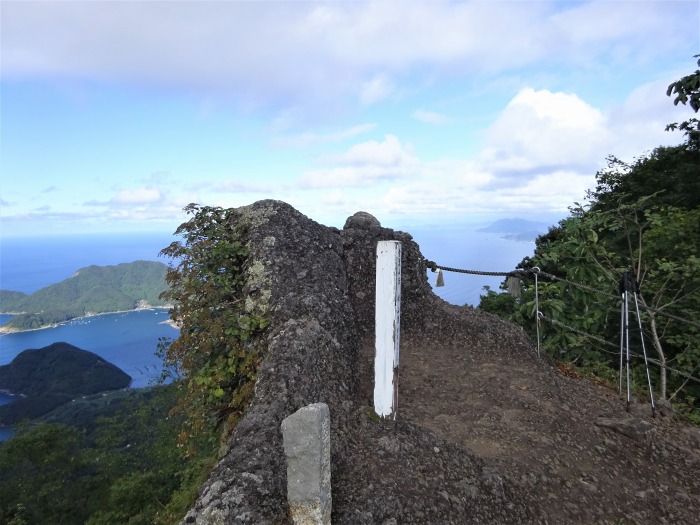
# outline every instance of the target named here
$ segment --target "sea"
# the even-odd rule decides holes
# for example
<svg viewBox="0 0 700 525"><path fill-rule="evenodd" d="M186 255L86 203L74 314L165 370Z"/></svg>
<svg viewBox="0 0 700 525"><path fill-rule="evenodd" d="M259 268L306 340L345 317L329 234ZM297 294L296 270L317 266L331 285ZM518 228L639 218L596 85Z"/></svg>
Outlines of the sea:
<svg viewBox="0 0 700 525"><path fill-rule="evenodd" d="M0 365L8 364L22 350L42 348L55 342L65 342L97 354L120 368L132 377L131 387L140 388L155 383L161 375L162 363L156 352L160 338L177 339L178 330L165 323L169 318L167 309L159 309L106 314L71 321L52 328L0 335ZM158 256L159 251L175 240L171 235L162 234L84 235L45 237L0 237L0 289L29 293L71 277L78 269L93 265L112 265L139 260L169 261ZM12 429L0 426L0 441L12 436ZM10 403L15 398L0 392L0 404ZM9 321L11 315L0 315L0 326Z"/></svg>
<svg viewBox="0 0 700 525"><path fill-rule="evenodd" d="M178 330L163 322L169 319L167 309L153 309L100 315L71 321L52 328L0 335L0 365L8 364L22 350L42 348L55 342L65 342L97 354L119 367L132 377L132 388L141 388L153 383L161 376L162 362L155 354L160 338L177 339ZM168 234L144 234L79 235L44 237L0 237L0 289L29 293L71 277L78 269L93 265L112 265L139 260L168 261L159 257L158 253L176 239ZM439 265L471 270L505 272L513 270L524 257L532 254L535 243L510 240L497 233L478 232L476 227L460 225L398 228L411 234L420 247L423 256ZM448 302L459 305L477 305L486 285L497 290L503 278L444 272L445 287L433 287L434 292ZM0 426L0 441L12 435L12 429ZM0 404L11 402L13 397L0 392ZM0 326L12 317L0 314ZM428 270L429 281L434 285L436 276Z"/></svg>

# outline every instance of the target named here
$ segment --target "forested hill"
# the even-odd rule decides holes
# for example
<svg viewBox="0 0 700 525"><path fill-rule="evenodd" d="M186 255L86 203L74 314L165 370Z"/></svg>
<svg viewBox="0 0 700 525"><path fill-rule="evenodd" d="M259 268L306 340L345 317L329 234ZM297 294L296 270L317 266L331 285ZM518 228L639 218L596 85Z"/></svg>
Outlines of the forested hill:
<svg viewBox="0 0 700 525"><path fill-rule="evenodd" d="M71 277L61 282L41 289L29 295L19 292L0 290L0 313L18 313L0 330L7 331L37 329L86 315L131 310L142 307L155 306L163 306L165 302L158 297L166 288L165 276L168 268L164 263L149 261L137 261L113 266L90 266L79 270Z"/></svg>
<svg viewBox="0 0 700 525"><path fill-rule="evenodd" d="M43 348L26 350L17 355L10 364L0 366L0 389L23 397L0 408L0 424L14 424L23 419L31 419L47 413L51 410L77 397L125 388L131 383L131 377L119 368L93 353L63 342L57 342Z"/></svg>

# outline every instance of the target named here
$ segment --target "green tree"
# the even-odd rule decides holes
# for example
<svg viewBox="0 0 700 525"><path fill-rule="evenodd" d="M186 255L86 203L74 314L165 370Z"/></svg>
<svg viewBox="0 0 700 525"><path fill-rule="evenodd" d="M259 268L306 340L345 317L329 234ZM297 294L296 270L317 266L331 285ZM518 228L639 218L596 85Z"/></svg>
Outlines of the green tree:
<svg viewBox="0 0 700 525"><path fill-rule="evenodd" d="M84 435L79 431L66 425L43 425L19 434L0 447L0 523L41 523L74 524L84 523L92 511L96 509L100 498L101 488L93 483L97 478L97 472L84 448Z"/></svg>
<svg viewBox="0 0 700 525"><path fill-rule="evenodd" d="M572 206L570 216L537 240L534 255L522 261L520 268L540 270L562 278L551 283L540 280L539 293L540 312L551 322L540 327L543 347L553 355L593 369L612 378L619 363L619 350L614 349L620 334L620 298L618 288L624 270L633 270L641 285L638 297L645 338L653 354L655 382L661 397L684 398L688 406L700 397L700 390L690 377L700 369L700 331L695 320L700 304L700 159L696 137L687 132L685 142L678 146L656 148L652 153L629 164L614 157L608 158L608 167L596 174L597 186L587 194L588 204ZM520 298L501 299L491 290L482 298L481 307L519 322L534 334L534 287L531 279L525 279ZM688 103L696 112L700 86L700 70L670 86L668 91L679 94L676 103ZM635 371L638 383L646 383L643 366ZM641 343L637 334L632 344L638 349ZM566 282L583 283L583 289ZM698 126L692 119L683 124Z"/></svg>
<svg viewBox="0 0 700 525"><path fill-rule="evenodd" d="M682 104L690 106L692 110L696 113L700 110L700 68L692 73L670 84L667 89L667 96L674 96L674 105ZM673 123L666 126L666 130L672 130L679 129L684 131L689 145L696 150L700 149L700 121L695 118L691 118L681 123ZM696 63L700 66L700 58ZM700 57L698 53L694 58Z"/></svg>
<svg viewBox="0 0 700 525"><path fill-rule="evenodd" d="M182 236L183 240L175 242L160 252L176 261L176 265L168 270L166 279L171 289L162 295L175 305L171 311L171 317L180 327L180 337L165 347L166 363L175 371L185 392L181 406L188 418L188 427L180 434L184 444L190 436L206 432L224 422L233 422L240 414L243 400L247 398L253 387L258 357L249 344L251 335L265 326L265 319L246 314L243 309L241 291L244 284L244 269L249 251L245 243L246 225L236 219L235 210L191 204L184 210L193 217L177 229L176 234Z"/></svg>
<svg viewBox="0 0 700 525"><path fill-rule="evenodd" d="M169 415L177 400L178 390L175 385L166 385L106 398L99 397L74 409L63 407L51 416L54 420L76 421L76 427L61 423L33 424L22 429L10 440L0 445L0 523L25 524L53 523L60 524L168 524L178 522L196 499L197 488L213 464L214 448L204 437L197 443L198 455L183 459L177 440L183 417Z"/></svg>

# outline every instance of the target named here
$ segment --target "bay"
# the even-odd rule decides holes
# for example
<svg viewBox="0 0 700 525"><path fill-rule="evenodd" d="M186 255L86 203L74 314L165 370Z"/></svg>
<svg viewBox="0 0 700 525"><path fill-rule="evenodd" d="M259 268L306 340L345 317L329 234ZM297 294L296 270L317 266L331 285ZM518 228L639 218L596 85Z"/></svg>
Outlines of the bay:
<svg viewBox="0 0 700 525"><path fill-rule="evenodd" d="M155 353L160 338L175 339L178 335L178 330L163 322L169 319L168 309L157 309L99 315L75 320L50 328L0 335L0 365L8 364L18 354L27 349L38 349L56 342L66 342L84 350L93 352L121 369L132 377L131 388L141 388L157 382L161 375L162 361ZM12 427L0 426L0 442L9 439L13 434ZM0 405L12 402L16 397L0 393Z"/></svg>
<svg viewBox="0 0 700 525"><path fill-rule="evenodd" d="M0 365L8 364L20 352L27 349L38 349L56 342L65 342L98 355L120 368L132 377L132 387L137 388L147 386L161 376L162 362L155 354L160 337L175 339L179 331L168 324L160 324L169 319L168 309L153 309L100 315L78 319L50 328L0 335Z"/></svg>
<svg viewBox="0 0 700 525"><path fill-rule="evenodd" d="M0 237L0 289L30 293L68 278L81 268L93 265L112 265L139 260L161 260L157 254L175 239L171 234L155 233L96 235L79 235L19 237ZM168 319L167 309L158 309L101 315L72 321L53 328L0 335L0 365L7 364L22 350L42 348L56 342L65 342L97 354L120 368L132 377L131 387L137 388L146 386L160 377L162 362L155 354L160 337L177 338L178 330L161 322ZM0 426L0 441L12 436L12 428ZM12 402L12 396L1 395L1 404ZM0 325L4 324L13 316L1 314Z"/></svg>

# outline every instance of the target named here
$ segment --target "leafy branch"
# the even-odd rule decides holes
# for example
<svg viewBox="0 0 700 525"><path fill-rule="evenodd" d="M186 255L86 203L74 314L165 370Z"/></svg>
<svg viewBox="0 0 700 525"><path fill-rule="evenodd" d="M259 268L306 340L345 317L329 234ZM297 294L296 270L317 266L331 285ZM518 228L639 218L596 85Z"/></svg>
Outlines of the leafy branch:
<svg viewBox="0 0 700 525"><path fill-rule="evenodd" d="M266 319L244 312L242 296L248 253L246 242L247 227L235 217L235 210L191 204L184 209L192 218L180 226L175 233L183 237L160 252L177 263L168 270L166 280L170 287L162 296L173 303L171 318L180 328L180 337L164 346L165 361L186 392L179 407L187 416L187 428L183 429L180 438L182 447L192 438L224 423L233 423L242 412L244 403L251 392L255 381L258 357L250 345L251 337L266 326Z"/></svg>

